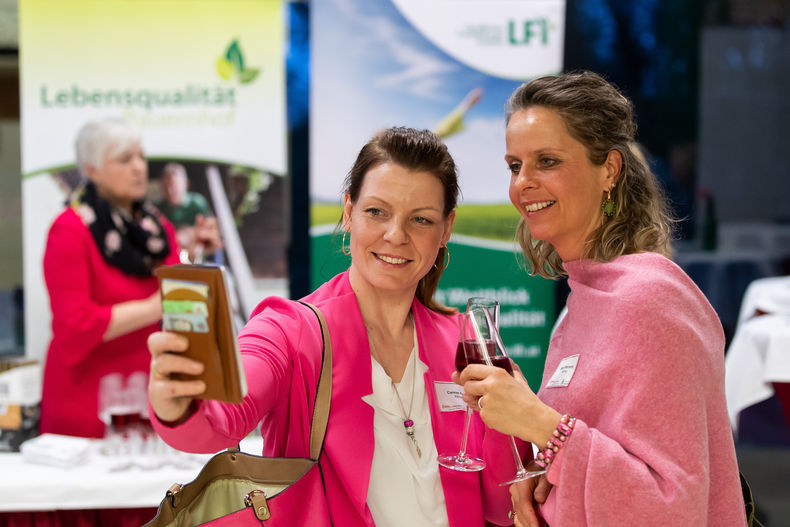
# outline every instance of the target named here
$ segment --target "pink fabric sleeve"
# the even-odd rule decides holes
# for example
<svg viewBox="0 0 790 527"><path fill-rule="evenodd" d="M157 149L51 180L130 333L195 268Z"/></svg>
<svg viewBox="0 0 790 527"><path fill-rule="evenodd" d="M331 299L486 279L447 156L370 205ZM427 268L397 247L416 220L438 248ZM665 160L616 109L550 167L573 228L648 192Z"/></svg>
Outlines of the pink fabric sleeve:
<svg viewBox="0 0 790 527"><path fill-rule="evenodd" d="M53 224L49 232L44 256L43 269L52 311L53 332L62 343L63 348L71 351L64 360L69 366L73 366L84 360L102 341L103 336L109 324L111 315L111 305L99 305L90 297L92 289L89 262L89 244L94 241L79 230L85 228L80 224L70 222L61 215Z"/></svg>
<svg viewBox="0 0 790 527"><path fill-rule="evenodd" d="M512 503L508 486L500 486L500 483L510 480L517 470L509 438L505 435L484 426L485 432L483 440L483 457L487 462L486 468L480 472L483 492L483 511L485 519L498 525L512 525L514 521L506 516L512 508ZM532 460L532 452L530 444L516 438L516 445L521 458L525 464Z"/></svg>
<svg viewBox="0 0 790 527"><path fill-rule="evenodd" d="M625 302L618 321L602 332L611 333L603 341L612 342L609 360L617 366L608 369L607 392L585 393L587 406L598 405L607 415L604 426L618 435L617 440L579 419L569 440L550 467L548 478L554 486L545 508L553 513L546 519L553 525L625 526L630 525L706 525L708 516L710 450L706 412L721 398L717 384L722 374L719 359L710 352L712 332L710 321L699 314L700 308L689 302L678 302L678 297L666 289L644 292L630 302Z"/></svg>
<svg viewBox="0 0 790 527"><path fill-rule="evenodd" d="M287 403L291 381L292 361L292 349L299 349L302 337L312 332L300 330L302 321L296 313L273 317L264 311L263 315L254 316L245 327L239 337L242 359L248 390L248 394L240 404L234 404L205 400L199 401L197 412L184 423L174 427L167 426L158 420L151 409L152 422L157 433L170 445L182 451L200 453L216 452L235 445L255 428L264 416L281 402ZM289 346L288 334L295 339L293 347Z"/></svg>

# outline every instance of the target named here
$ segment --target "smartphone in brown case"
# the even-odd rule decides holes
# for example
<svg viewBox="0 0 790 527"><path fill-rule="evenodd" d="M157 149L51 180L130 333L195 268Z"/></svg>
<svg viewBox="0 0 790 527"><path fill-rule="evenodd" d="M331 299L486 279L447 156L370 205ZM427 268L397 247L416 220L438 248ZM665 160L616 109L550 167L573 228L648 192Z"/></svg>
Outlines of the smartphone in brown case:
<svg viewBox="0 0 790 527"><path fill-rule="evenodd" d="M196 397L235 403L241 402L247 391L246 381L241 361L237 337L232 318L227 273L221 266L181 264L169 266L161 266L155 270L162 296L163 312L162 326L164 330L179 333L189 339L189 347L182 355L202 362L205 366L204 372L197 376L179 375L181 379L200 379L206 383L206 390Z"/></svg>

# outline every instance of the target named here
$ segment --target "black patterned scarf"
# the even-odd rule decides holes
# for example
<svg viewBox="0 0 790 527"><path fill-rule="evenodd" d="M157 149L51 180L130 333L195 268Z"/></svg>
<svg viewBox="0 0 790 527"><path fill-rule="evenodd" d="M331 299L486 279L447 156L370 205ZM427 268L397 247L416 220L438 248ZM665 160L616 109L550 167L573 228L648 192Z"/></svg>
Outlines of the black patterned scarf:
<svg viewBox="0 0 790 527"><path fill-rule="evenodd" d="M98 195L94 183L89 181L73 193L67 205L75 211L89 229L106 262L129 275L144 277L152 276L154 270L166 257L170 251L168 237L157 217L155 210L144 200L133 202L131 215L127 210L112 205L105 199Z"/></svg>

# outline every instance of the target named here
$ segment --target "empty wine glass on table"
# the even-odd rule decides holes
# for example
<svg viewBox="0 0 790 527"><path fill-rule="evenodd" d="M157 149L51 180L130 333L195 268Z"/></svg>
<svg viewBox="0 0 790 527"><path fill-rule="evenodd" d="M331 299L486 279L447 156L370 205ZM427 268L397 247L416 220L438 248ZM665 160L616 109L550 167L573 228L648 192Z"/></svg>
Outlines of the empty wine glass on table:
<svg viewBox="0 0 790 527"><path fill-rule="evenodd" d="M500 337L498 329L488 310L480 305L469 309L468 320L474 331L474 345L468 347L474 347L482 360L478 359L474 363L480 363L501 368L513 375L512 364ZM512 434L509 438L516 468L516 472L512 478L499 484L503 486L517 482L522 481L546 473L545 469L529 471L524 468ZM469 363L473 363L471 359L471 354L467 352Z"/></svg>
<svg viewBox="0 0 790 527"><path fill-rule="evenodd" d="M460 334L455 359L455 368L459 373L468 365L467 347L471 353L475 351L474 347L465 346L463 342L475 338L475 334L467 314L471 307L479 306L486 307L492 315L495 325L498 320L499 312L499 304L496 300L480 297L471 297L467 303L467 313L461 314L459 322ZM468 456L466 451L469 427L473 410L467 406L460 449L458 453L446 454L439 455L438 460L439 464L450 469L469 472L482 470L486 466L484 460ZM476 354L475 358L480 358Z"/></svg>

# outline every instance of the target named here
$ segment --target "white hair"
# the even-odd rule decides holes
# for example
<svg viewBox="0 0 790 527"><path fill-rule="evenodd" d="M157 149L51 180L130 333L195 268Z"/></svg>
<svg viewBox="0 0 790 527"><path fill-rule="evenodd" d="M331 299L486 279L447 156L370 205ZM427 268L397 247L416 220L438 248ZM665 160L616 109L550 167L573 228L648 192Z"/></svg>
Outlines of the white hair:
<svg viewBox="0 0 790 527"><path fill-rule="evenodd" d="M82 127L78 133L75 144L77 163L80 172L83 177L87 177L86 165L92 165L98 169L102 168L104 159L116 156L133 145L141 143L141 133L135 128L121 118L115 117L111 117L88 122Z"/></svg>

